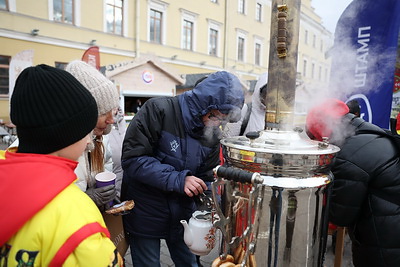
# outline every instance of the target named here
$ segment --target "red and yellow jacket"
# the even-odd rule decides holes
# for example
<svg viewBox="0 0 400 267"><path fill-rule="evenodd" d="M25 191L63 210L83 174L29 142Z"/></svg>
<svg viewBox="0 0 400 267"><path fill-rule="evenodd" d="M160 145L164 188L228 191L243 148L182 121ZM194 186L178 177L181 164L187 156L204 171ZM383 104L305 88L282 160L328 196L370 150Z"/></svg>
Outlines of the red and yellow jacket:
<svg viewBox="0 0 400 267"><path fill-rule="evenodd" d="M15 266L20 265L35 266L123 266L122 260L109 236L110 236L100 212L92 200L75 185L76 176L74 172L77 162L55 156L34 154L15 153L8 151L0 153L0 158L6 158L0 161L0 198L2 202L0 213L2 217L0 221L0 266Z"/></svg>

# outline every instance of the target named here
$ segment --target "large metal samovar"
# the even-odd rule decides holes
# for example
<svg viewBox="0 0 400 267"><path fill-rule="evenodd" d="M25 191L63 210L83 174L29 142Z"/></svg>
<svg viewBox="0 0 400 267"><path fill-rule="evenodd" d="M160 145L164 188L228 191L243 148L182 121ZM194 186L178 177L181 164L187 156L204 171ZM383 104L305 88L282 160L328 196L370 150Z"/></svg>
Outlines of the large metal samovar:
<svg viewBox="0 0 400 267"><path fill-rule="evenodd" d="M259 136L227 138L221 141L227 161L223 172L215 171L218 178L212 186L224 186L222 207L216 207L221 210L217 218L221 217L225 220L229 219L229 227L224 223L225 228L218 227L221 222L217 220L217 227L223 231L224 243L225 248L221 250L220 255L233 254L239 246L249 254L253 254L258 266L321 266L325 249L328 220L327 215L329 190L332 177L329 168L335 154L339 151L338 147L331 145L326 142L318 142L306 139L298 132L271 130L261 131ZM245 227L238 231L237 225L240 220L232 207L237 206L240 201L245 201L247 206L238 212L247 213ZM247 192L242 190L247 185ZM239 263L247 264L246 260ZM231 175L237 172L241 175ZM247 175L248 179L241 178ZM250 239L246 232L251 235Z"/></svg>
<svg viewBox="0 0 400 267"><path fill-rule="evenodd" d="M220 252L220 259L226 259L228 254L234 255L234 263L243 266L291 266L295 267L314 266L322 267L326 243L328 221L329 193L333 177L330 171L330 165L339 148L328 143L327 139L321 142L311 140L298 128L293 130L295 92L297 68L297 55L300 9L300 0L272 0L271 33L267 90L262 97L266 106L265 121L265 130L258 132L251 132L246 135L227 138L221 141L226 164L215 169L216 179L212 185L215 208L214 224L222 233L222 242Z"/></svg>

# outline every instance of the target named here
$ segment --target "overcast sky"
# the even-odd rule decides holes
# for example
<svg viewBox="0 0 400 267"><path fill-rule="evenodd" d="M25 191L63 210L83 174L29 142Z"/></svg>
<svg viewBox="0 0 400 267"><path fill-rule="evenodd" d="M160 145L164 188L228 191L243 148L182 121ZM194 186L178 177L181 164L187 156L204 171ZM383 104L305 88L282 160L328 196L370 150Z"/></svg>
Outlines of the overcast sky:
<svg viewBox="0 0 400 267"><path fill-rule="evenodd" d="M323 24L331 33L334 33L336 25L337 22L342 13L352 0L312 0L312 5L315 9L315 12L322 18ZM376 0L374 1L378 1L380 0Z"/></svg>

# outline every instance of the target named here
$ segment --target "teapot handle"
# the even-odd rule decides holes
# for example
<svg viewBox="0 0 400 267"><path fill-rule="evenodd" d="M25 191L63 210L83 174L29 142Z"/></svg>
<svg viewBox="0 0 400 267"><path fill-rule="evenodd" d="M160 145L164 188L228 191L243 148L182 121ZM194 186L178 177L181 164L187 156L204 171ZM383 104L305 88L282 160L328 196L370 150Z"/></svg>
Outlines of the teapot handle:
<svg viewBox="0 0 400 267"><path fill-rule="evenodd" d="M206 210L211 211L213 208L214 203L212 197L213 196L207 196L203 191L203 193L197 196L198 200L198 201L197 205L200 210Z"/></svg>

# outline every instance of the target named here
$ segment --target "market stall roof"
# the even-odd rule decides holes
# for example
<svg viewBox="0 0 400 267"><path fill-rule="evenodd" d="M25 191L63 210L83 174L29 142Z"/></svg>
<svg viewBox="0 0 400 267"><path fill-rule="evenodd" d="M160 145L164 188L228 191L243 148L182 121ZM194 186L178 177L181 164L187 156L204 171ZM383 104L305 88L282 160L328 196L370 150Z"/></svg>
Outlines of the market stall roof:
<svg viewBox="0 0 400 267"><path fill-rule="evenodd" d="M163 73L167 76L174 80L177 85L181 85L185 83L185 81L177 71L171 67L164 64L157 56L153 55L144 55L143 57L137 58L133 60L112 64L105 66L105 75L110 79L120 74L129 70L141 67L147 65L152 65L156 69Z"/></svg>

